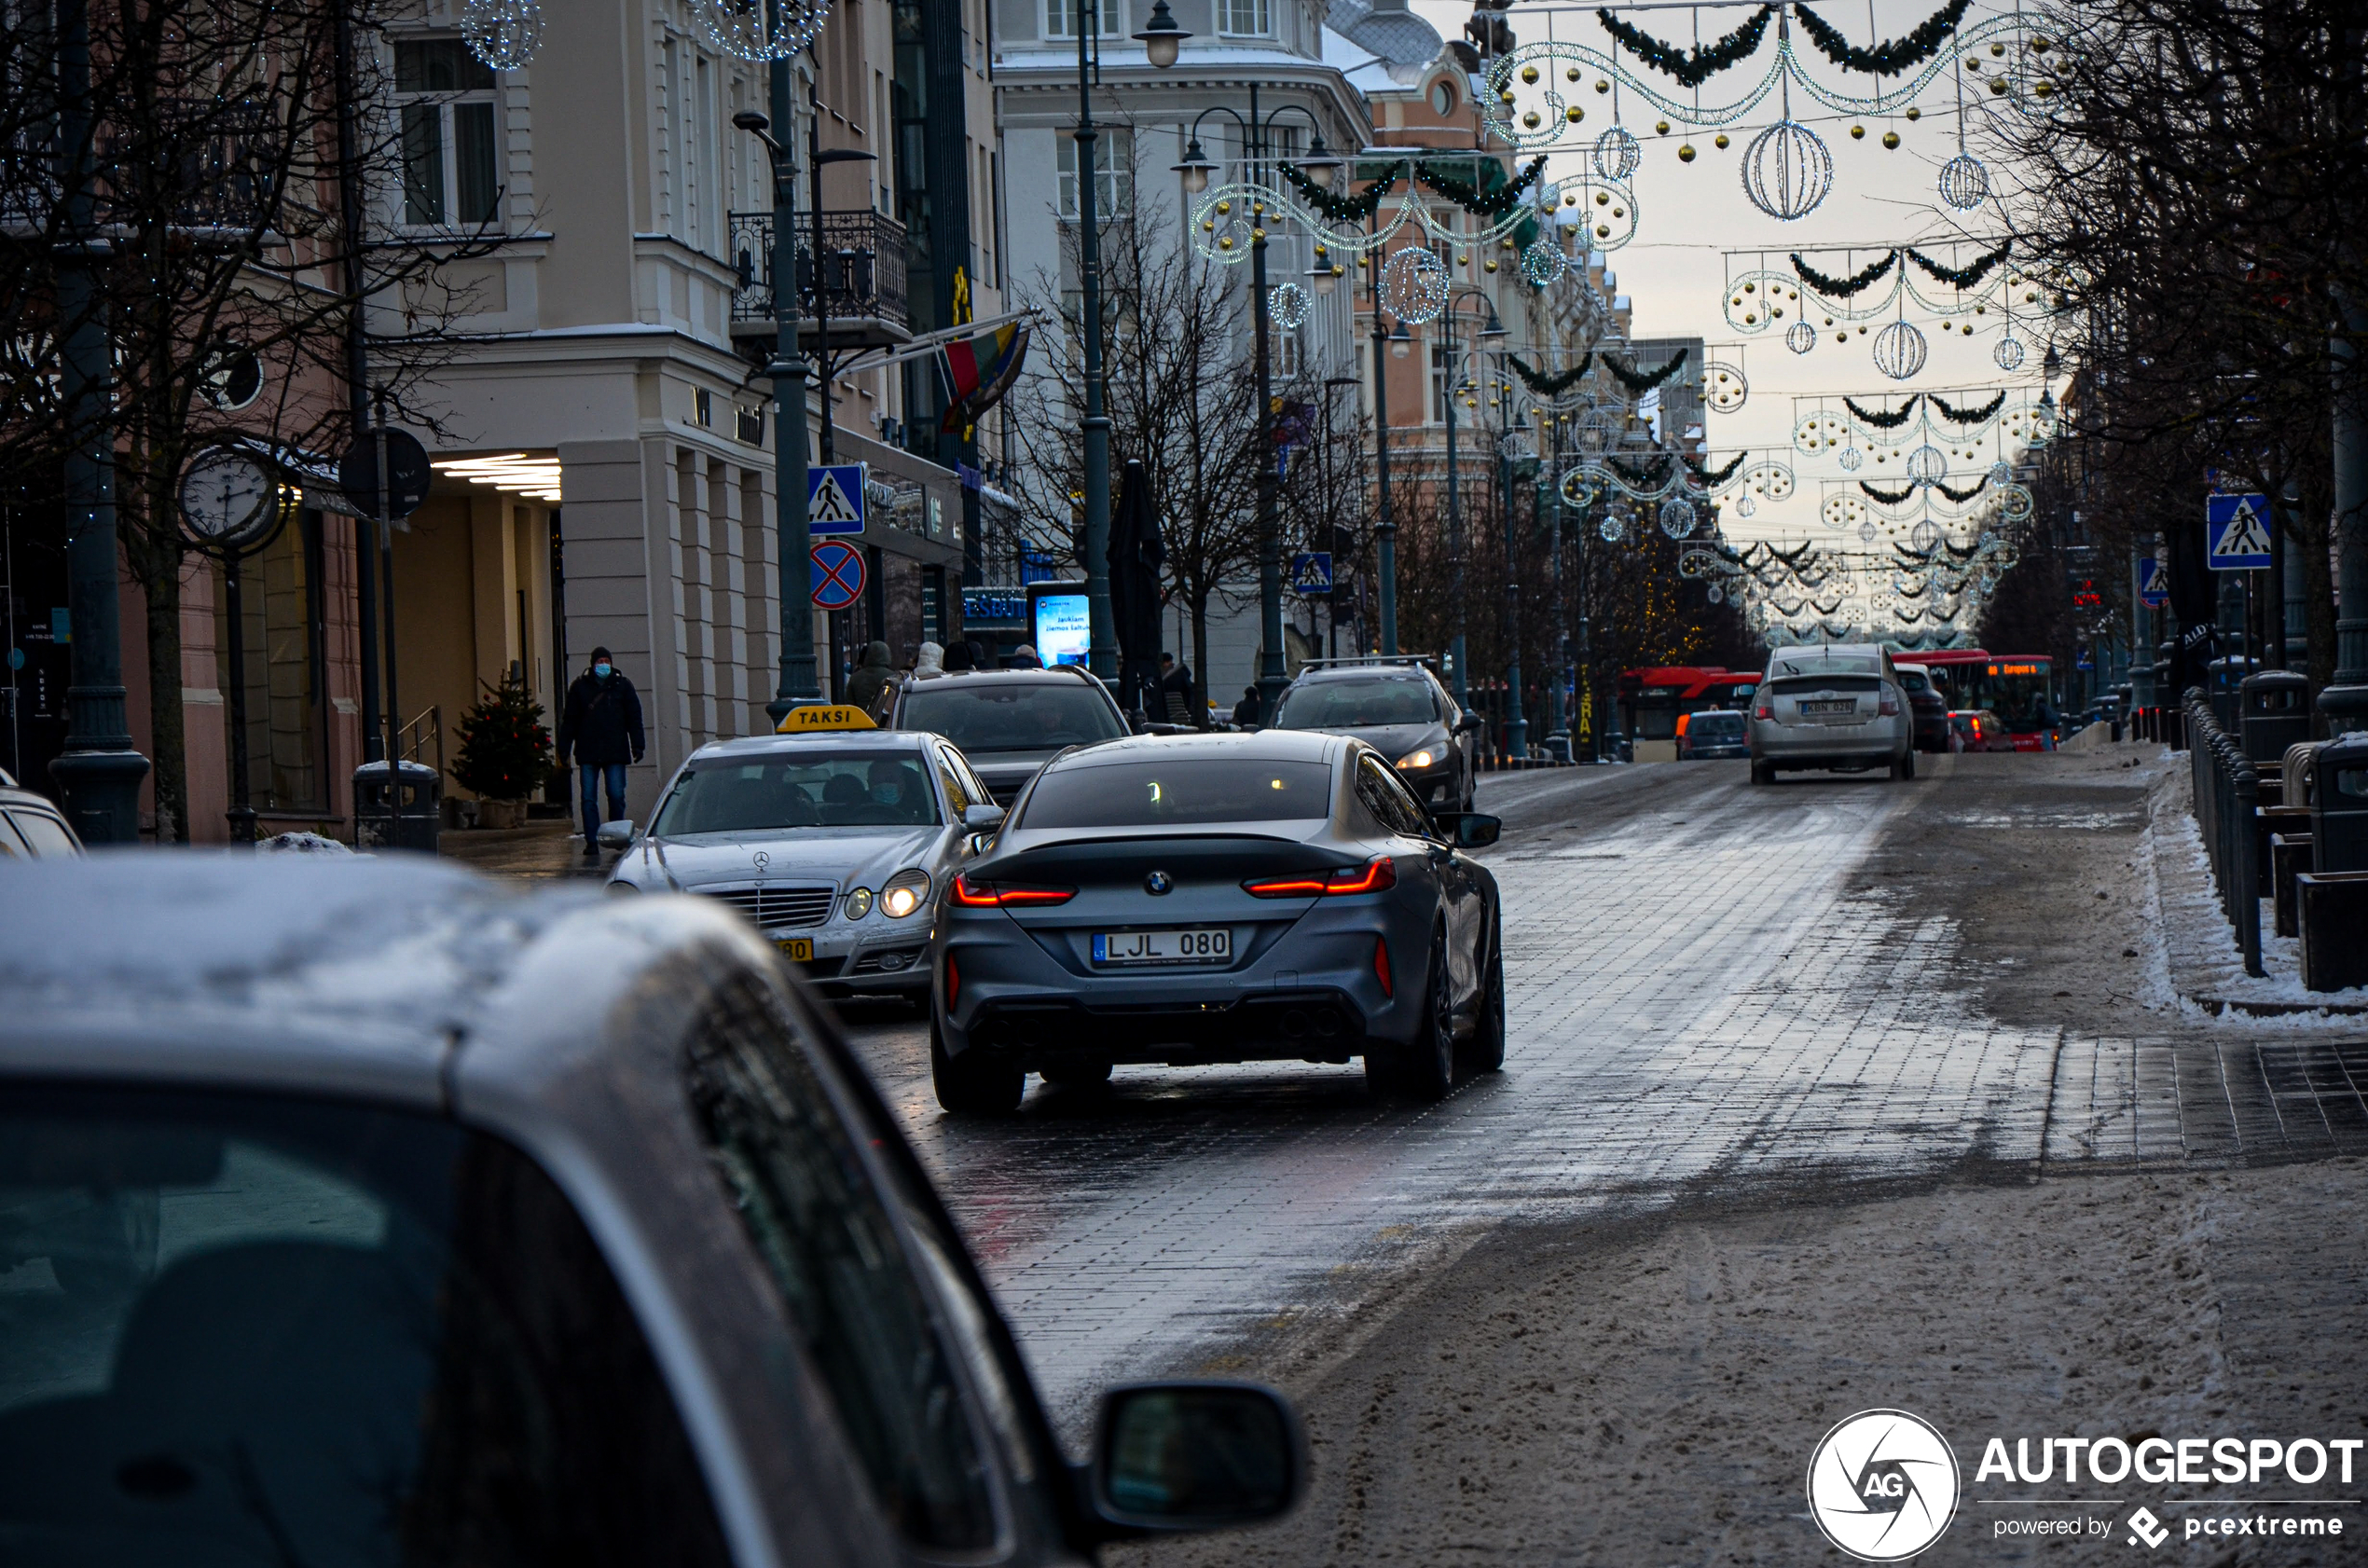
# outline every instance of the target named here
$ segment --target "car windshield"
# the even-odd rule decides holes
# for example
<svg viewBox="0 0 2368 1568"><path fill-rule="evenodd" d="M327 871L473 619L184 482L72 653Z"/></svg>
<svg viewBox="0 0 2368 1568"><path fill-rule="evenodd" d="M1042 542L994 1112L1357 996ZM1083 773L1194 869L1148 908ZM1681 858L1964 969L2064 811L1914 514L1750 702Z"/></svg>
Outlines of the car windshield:
<svg viewBox="0 0 2368 1568"><path fill-rule="evenodd" d="M1434 722L1439 718L1438 702L1427 681L1414 678L1397 677L1368 680L1318 681L1294 687L1286 693L1276 716L1276 727L1294 729L1339 729Z"/></svg>
<svg viewBox="0 0 2368 1568"><path fill-rule="evenodd" d="M660 837L814 828L932 825L939 821L937 804L919 758L911 752L833 753L824 757L721 759L694 764L675 784L656 815L651 832Z"/></svg>
<svg viewBox="0 0 2368 1568"><path fill-rule="evenodd" d="M1330 814L1331 766L1321 763L1260 761L1246 758L1180 757L1171 760L1054 768L1039 777L1017 826L1028 830L1189 825L1321 818Z"/></svg>
<svg viewBox="0 0 2368 1568"><path fill-rule="evenodd" d="M932 732L953 742L965 755L1052 750L1117 738L1127 733L1104 695L1073 678L1061 680L971 681L951 678L917 683L906 693L901 718L902 727Z"/></svg>
<svg viewBox="0 0 2368 1568"><path fill-rule="evenodd" d="M728 1555L670 1397L599 1249L559 1189L518 1150L440 1117L258 1095L10 1086L0 1117L0 1555L25 1568L129 1562L299 1563L313 1567L584 1560L592 1542L626 1560L721 1565Z"/></svg>

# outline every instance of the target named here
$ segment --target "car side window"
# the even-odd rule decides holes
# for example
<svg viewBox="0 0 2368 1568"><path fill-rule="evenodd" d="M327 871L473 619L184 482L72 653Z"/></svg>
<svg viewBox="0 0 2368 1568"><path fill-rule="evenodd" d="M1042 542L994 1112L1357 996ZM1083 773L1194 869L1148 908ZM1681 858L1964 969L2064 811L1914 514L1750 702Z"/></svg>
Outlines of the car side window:
<svg viewBox="0 0 2368 1568"><path fill-rule="evenodd" d="M38 811L19 810L8 813L10 820L30 847L34 858L70 858L78 853L73 838L57 819Z"/></svg>
<svg viewBox="0 0 2368 1568"><path fill-rule="evenodd" d="M723 998L690 1039L685 1084L717 1177L778 1291L786 1316L836 1407L842 1428L883 1512L908 1541L926 1549L975 1553L992 1550L1003 1535L987 1445L956 1368L958 1359L861 1145L843 1121L820 1069L791 1038L769 999L749 981Z"/></svg>
<svg viewBox="0 0 2368 1568"><path fill-rule="evenodd" d="M952 819L958 823L962 815L975 800L969 791L961 770L955 766L949 755L941 751L936 757L941 782L946 795Z"/></svg>
<svg viewBox="0 0 2368 1568"><path fill-rule="evenodd" d="M1389 776L1384 764L1370 753L1360 757L1357 783L1358 797L1389 831L1412 837L1430 837L1428 818L1398 780Z"/></svg>

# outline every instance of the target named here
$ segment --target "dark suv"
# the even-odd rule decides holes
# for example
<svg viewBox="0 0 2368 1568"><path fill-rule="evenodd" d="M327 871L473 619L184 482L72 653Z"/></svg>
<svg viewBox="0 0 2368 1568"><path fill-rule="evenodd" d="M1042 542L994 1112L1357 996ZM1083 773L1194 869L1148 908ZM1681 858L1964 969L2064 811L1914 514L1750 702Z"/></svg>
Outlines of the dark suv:
<svg viewBox="0 0 2368 1568"><path fill-rule="evenodd" d="M1928 667L1903 662L1895 666L1910 706L1914 750L1933 753L1946 753L1949 749L1949 700Z"/></svg>
<svg viewBox="0 0 2368 1568"><path fill-rule="evenodd" d="M1125 717L1102 683L1081 667L1062 666L1042 669L957 672L925 680L907 680L897 691L887 722L888 728L929 731L950 740L972 765L998 805L1008 806L1048 761L1065 749L1122 738L1131 733Z"/></svg>
<svg viewBox="0 0 2368 1568"><path fill-rule="evenodd" d="M1470 811L1478 770L1473 736L1483 722L1478 715L1459 709L1453 698L1427 668L1409 658L1310 663L1282 695L1273 727L1351 736L1373 747L1395 764L1400 778L1424 805Z"/></svg>

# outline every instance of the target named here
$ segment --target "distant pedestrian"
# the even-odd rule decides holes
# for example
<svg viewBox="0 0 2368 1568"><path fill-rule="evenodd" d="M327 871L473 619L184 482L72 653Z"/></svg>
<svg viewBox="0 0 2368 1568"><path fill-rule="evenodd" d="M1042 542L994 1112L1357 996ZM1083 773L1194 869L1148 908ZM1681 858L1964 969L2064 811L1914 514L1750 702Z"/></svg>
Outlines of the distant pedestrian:
<svg viewBox="0 0 2368 1568"><path fill-rule="evenodd" d="M1232 713L1232 722L1238 727L1255 727L1259 723L1261 704L1258 688L1254 685L1246 688L1243 699L1235 705Z"/></svg>
<svg viewBox="0 0 2368 1568"><path fill-rule="evenodd" d="M919 646L914 666L910 673L910 679L922 680L940 678L945 673L943 661L945 650L938 642L925 640Z"/></svg>
<svg viewBox="0 0 2368 1568"><path fill-rule="evenodd" d="M1032 644L1023 643L1016 647L1012 654L1010 667L1026 669L1043 668L1040 655Z"/></svg>
<svg viewBox="0 0 2368 1568"><path fill-rule="evenodd" d="M1160 659L1161 670L1160 685L1167 722L1191 724L1200 730L1208 728L1206 705L1193 702L1194 680L1191 667L1178 662L1172 653L1163 653Z"/></svg>
<svg viewBox="0 0 2368 1568"><path fill-rule="evenodd" d="M844 703L861 708L876 717L883 699L894 678L888 645L883 640L874 640L866 645L860 666L848 680L843 695Z"/></svg>
<svg viewBox="0 0 2368 1568"><path fill-rule="evenodd" d="M948 673L971 670L976 667L972 652L972 645L967 641L957 641L944 646L942 667Z"/></svg>
<svg viewBox="0 0 2368 1568"><path fill-rule="evenodd" d="M616 668L607 647L594 648L588 669L570 686L557 740L558 761L564 769L572 755L580 775L580 822L584 835L585 859L597 858L597 788L605 781L608 808L606 820L623 819L626 811L626 766L640 763L646 750L642 715L638 695L628 678Z"/></svg>

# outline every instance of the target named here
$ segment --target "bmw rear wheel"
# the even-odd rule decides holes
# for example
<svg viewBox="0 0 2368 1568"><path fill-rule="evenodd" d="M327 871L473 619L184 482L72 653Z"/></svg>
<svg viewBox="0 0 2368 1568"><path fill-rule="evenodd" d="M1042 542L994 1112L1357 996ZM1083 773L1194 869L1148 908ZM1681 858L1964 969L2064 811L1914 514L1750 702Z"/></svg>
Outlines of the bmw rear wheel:
<svg viewBox="0 0 2368 1568"><path fill-rule="evenodd" d="M1502 1070L1506 1038L1506 1009L1500 917L1497 929L1492 931L1488 959L1483 975L1477 1022L1467 1052L1474 1070L1487 1074Z"/></svg>
<svg viewBox="0 0 2368 1568"><path fill-rule="evenodd" d="M939 1029L933 1020L930 1034L930 1053L934 1092L943 1110L956 1115L991 1115L1010 1113L1018 1107L1025 1086L1025 1071L995 1062L975 1050L957 1060L946 1055Z"/></svg>
<svg viewBox="0 0 2368 1568"><path fill-rule="evenodd" d="M1446 937L1442 929L1434 935L1429 960L1424 1012L1414 1038L1404 1050L1400 1088L1407 1096L1430 1103L1442 1098L1452 1089L1456 1054Z"/></svg>

